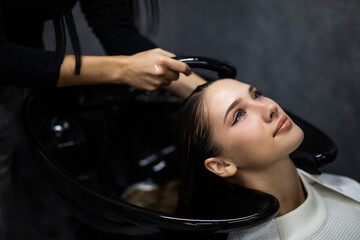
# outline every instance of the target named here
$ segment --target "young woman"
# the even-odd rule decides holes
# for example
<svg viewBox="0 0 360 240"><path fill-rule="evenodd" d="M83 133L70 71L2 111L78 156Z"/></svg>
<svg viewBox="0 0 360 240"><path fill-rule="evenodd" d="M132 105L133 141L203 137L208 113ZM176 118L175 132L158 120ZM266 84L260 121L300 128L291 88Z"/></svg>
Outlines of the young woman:
<svg viewBox="0 0 360 240"><path fill-rule="evenodd" d="M350 179L328 174L312 175L296 168L289 156L300 144L304 137L303 131L297 126L276 102L264 96L252 86L232 79L226 79L203 85L197 88L184 103L179 113L177 124L177 130L179 134L179 151L182 155L183 165L182 210L187 214L201 216L209 205L207 202L214 202L218 201L215 196L220 194L224 185L219 184L223 178L229 183L238 185L270 194L277 198L280 204L280 210L273 221L264 225L244 231L231 233L228 238L233 239L253 238L266 239L360 239L360 184Z"/></svg>

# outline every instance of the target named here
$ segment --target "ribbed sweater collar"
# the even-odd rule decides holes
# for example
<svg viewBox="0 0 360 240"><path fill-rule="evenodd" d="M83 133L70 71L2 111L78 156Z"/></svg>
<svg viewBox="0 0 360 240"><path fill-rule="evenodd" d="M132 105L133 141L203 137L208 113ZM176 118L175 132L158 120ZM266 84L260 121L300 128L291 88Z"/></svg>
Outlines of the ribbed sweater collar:
<svg viewBox="0 0 360 240"><path fill-rule="evenodd" d="M303 204L302 204L297 208L290 212L282 216L274 218L280 238L281 239L293 239L295 235L297 239L307 239L319 229L325 222L327 218L327 209L323 198L316 192L311 184L307 181L308 179L299 172L299 175L307 193L307 197Z"/></svg>

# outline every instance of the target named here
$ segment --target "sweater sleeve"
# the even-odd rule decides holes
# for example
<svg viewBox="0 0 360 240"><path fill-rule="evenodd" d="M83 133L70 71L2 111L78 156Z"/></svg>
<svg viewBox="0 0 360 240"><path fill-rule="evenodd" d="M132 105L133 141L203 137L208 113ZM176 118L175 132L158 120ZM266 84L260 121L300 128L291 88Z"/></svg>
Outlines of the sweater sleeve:
<svg viewBox="0 0 360 240"><path fill-rule="evenodd" d="M2 4L0 0L0 86L13 86L29 88L43 88L56 87L59 75L60 66L52 66L55 57L55 53L34 48L27 47L9 42L6 35L6 26Z"/></svg>
<svg viewBox="0 0 360 240"><path fill-rule="evenodd" d="M99 39L107 53L111 55L130 55L142 51L148 50L156 47L156 45L148 39L139 33L133 22L128 6L128 1L124 0L80 0L81 6L89 25Z"/></svg>
<svg viewBox="0 0 360 240"><path fill-rule="evenodd" d="M28 88L49 88L56 87L59 76L60 66L53 68L51 66L55 58L55 53L48 51L26 47L7 42L2 42L0 45L0 84L7 86L14 86Z"/></svg>

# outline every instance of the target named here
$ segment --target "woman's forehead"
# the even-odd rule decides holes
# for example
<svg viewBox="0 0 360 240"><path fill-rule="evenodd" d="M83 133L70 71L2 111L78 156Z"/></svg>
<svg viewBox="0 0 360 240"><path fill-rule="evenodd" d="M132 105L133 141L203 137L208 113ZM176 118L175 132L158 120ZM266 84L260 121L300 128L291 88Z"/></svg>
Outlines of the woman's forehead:
<svg viewBox="0 0 360 240"><path fill-rule="evenodd" d="M236 98L241 98L244 94L246 94L249 88L249 85L245 83L232 79L223 79L225 80L220 80L211 84L207 90L206 91L206 100L208 103L221 101L222 102L233 101L234 96Z"/></svg>
<svg viewBox="0 0 360 240"><path fill-rule="evenodd" d="M245 94L248 94L249 85L232 79L223 79L225 80L220 80L210 85L205 94L205 104L207 111L211 118L219 118L217 116L223 116L225 113L227 108L235 101L245 97Z"/></svg>

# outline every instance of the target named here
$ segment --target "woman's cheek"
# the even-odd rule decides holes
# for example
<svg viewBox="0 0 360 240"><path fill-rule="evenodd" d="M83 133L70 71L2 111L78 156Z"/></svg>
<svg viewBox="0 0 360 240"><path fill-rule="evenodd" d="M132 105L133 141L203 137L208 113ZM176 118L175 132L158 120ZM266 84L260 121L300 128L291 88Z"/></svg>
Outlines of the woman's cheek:
<svg viewBox="0 0 360 240"><path fill-rule="evenodd" d="M252 128L248 127L249 128L239 128L237 132L236 131L230 139L232 139L230 143L231 148L239 149L242 150L246 151L246 149L255 149L261 145L264 139L262 135L258 132L257 131L253 131Z"/></svg>

